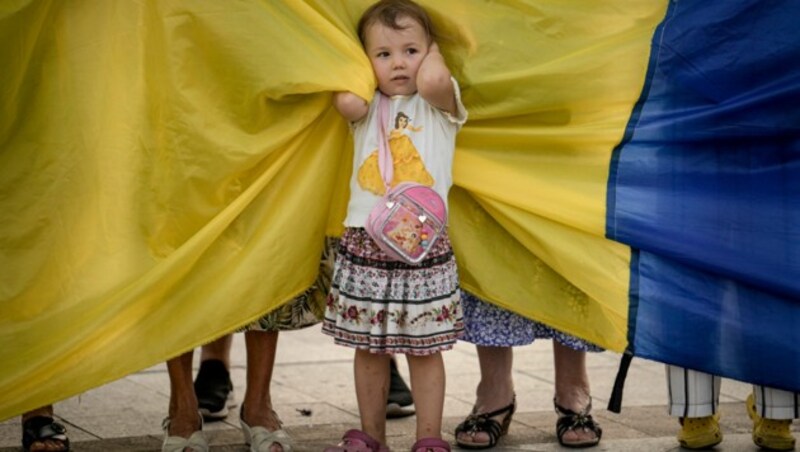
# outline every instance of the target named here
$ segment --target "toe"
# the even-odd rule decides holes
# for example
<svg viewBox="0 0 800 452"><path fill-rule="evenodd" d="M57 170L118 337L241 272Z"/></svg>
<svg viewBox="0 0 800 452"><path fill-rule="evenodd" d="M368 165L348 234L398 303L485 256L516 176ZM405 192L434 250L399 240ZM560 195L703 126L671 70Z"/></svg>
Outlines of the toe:
<svg viewBox="0 0 800 452"><path fill-rule="evenodd" d="M467 444L485 444L489 442L489 437L487 433L483 432L473 432L475 433L460 432L457 436L457 440L462 443Z"/></svg>

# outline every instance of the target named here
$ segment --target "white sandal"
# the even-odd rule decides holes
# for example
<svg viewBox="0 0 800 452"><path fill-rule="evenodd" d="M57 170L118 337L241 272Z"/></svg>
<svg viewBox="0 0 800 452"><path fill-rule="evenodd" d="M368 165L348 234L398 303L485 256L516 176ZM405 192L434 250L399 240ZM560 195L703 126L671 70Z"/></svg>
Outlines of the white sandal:
<svg viewBox="0 0 800 452"><path fill-rule="evenodd" d="M240 414L240 422L245 438L245 443L249 445L251 452L269 452L272 445L276 443L282 448L283 452L292 452L292 439L286 431L282 428L275 431L270 431L266 428L261 426L250 427L243 419ZM277 419L277 414L273 413Z"/></svg>
<svg viewBox="0 0 800 452"><path fill-rule="evenodd" d="M170 417L166 417L162 423L162 427L165 433L165 437L162 446L162 452L183 452L186 448L190 448L194 452L209 452L209 444L202 431L203 424L201 415L201 426L200 430L193 432L191 436L188 438L177 436L169 436Z"/></svg>

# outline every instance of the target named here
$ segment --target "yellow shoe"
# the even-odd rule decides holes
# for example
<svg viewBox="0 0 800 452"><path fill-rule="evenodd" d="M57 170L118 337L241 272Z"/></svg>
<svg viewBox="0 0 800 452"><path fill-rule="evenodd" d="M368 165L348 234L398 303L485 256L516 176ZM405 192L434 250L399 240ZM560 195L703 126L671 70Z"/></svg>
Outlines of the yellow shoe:
<svg viewBox="0 0 800 452"><path fill-rule="evenodd" d="M755 406L754 397L752 394L748 396L746 404L749 417L753 420L754 426L752 436L754 443L759 447L770 450L783 451L793 450L795 446L795 440L790 431L792 420L779 420L762 418L756 411Z"/></svg>
<svg viewBox="0 0 800 452"><path fill-rule="evenodd" d="M719 414L711 416L690 418L679 418L682 428L679 432L677 438L682 447L688 449L704 449L712 447L720 443L723 438L719 425Z"/></svg>

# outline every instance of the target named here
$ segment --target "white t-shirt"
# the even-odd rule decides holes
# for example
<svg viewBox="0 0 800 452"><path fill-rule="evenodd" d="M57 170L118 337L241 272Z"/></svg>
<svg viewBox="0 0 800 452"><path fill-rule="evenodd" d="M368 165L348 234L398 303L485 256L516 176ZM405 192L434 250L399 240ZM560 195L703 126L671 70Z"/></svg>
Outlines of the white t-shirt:
<svg viewBox="0 0 800 452"><path fill-rule="evenodd" d="M390 98L388 135L390 148L393 158L394 178L391 185L407 181L415 182L430 186L447 202L447 196L452 183L452 167L456 135L467 118L467 112L461 101L460 90L455 78L451 78L454 87L457 109L456 117L429 105L418 93L406 96L398 95ZM377 165L378 143L378 98L376 93L365 118L351 125L354 136L354 164L350 184L350 196L346 218L344 223L345 227L364 227L369 214L384 192L384 184Z"/></svg>

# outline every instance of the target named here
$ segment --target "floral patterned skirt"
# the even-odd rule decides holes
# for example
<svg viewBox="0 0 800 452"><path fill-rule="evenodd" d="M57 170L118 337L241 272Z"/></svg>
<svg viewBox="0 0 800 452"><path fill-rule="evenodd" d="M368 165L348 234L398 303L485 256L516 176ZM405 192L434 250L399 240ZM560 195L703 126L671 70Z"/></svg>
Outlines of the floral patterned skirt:
<svg viewBox="0 0 800 452"><path fill-rule="evenodd" d="M390 260L377 246L363 228L347 228L338 245L331 290L327 298L322 332L334 337L335 343L376 353L427 355L452 348L463 331L462 312L455 259L447 235L439 240L426 259L416 266Z"/></svg>
<svg viewBox="0 0 800 452"><path fill-rule="evenodd" d="M519 346L531 344L536 339L552 339L564 346L578 351L599 352L604 350L591 343L548 326L542 323L526 318L485 301L466 291L462 291L462 302L464 313L465 333L462 340L481 346Z"/></svg>

